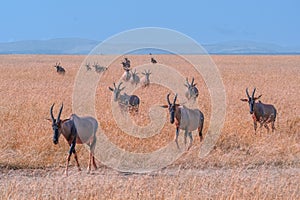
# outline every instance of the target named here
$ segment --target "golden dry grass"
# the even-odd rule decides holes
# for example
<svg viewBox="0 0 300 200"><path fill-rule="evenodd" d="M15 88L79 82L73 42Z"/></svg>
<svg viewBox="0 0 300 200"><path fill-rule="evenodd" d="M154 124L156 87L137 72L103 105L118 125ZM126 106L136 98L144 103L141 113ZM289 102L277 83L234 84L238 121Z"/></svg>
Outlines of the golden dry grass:
<svg viewBox="0 0 300 200"><path fill-rule="evenodd" d="M0 135L1 139L0 150L0 198L25 199L32 198L71 199L75 198L82 199L197 199L212 198L225 199L300 199L300 193L300 104L299 100L300 82L300 56L212 56L219 69L226 89L227 106L225 123L220 137L213 151L203 159L198 158L200 143L195 133L193 147L174 163L161 171L144 174L123 174L99 164L101 168L88 175L85 170L77 172L72 159L69 177L62 177L63 169L68 148L67 143L61 138L59 145L55 146L52 142L52 129L46 118L49 118L49 109L52 103L56 101L55 113L60 102L64 102L63 118L67 118L72 112L72 95L75 77L79 67L85 56L2 55L0 66ZM148 152L164 146L173 140L175 130L173 125L166 124L163 130L163 135L159 134L147 139L137 139L118 130L109 109L111 93L107 88L122 72L121 68L112 73L108 71L97 88L96 107L99 123L104 130L109 133L108 138L114 143L127 151L136 152ZM258 130L258 134L254 135L252 120L248 110L248 105L238 100L245 97L245 88L257 86L257 93L263 93L262 101L274 104L278 111L277 129L275 133L267 133L264 128ZM135 92L143 99L139 115L131 117L140 125L149 123L147 111L151 103L164 104L168 90L157 85L151 85L147 90L139 89ZM184 75L190 77L195 73L187 62L177 57L161 55L154 57L160 62L174 67ZM211 108L209 95L206 85L200 76L196 76L200 94L199 106L207 120L210 116ZM77 146L80 162L83 167L87 166L88 154L85 148ZM59 60L67 71L66 76L59 76L52 65ZM128 56L134 66L145 62L145 56ZM119 66L121 58L110 65ZM208 127L206 122L204 129L204 138ZM100 112L101 107L108 109Z"/></svg>

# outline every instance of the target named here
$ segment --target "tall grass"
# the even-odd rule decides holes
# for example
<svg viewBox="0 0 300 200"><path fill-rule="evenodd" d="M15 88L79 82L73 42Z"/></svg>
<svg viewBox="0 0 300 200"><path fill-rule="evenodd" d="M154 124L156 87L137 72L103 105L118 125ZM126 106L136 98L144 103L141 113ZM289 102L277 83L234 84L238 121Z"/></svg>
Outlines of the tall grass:
<svg viewBox="0 0 300 200"><path fill-rule="evenodd" d="M84 171L78 173L75 167L71 167L70 177L61 177L68 148L67 144L62 137L58 146L53 144L51 124L48 120L50 107L55 101L56 105L54 112L58 112L60 103L64 102L63 118L67 118L72 112L72 98L73 86L77 71L84 58L83 56L28 56L7 55L1 56L0 71L0 135L1 139L0 148L0 198L27 199L27 198L82 199L88 198L93 199L193 199L197 198L238 199L299 199L300 165L300 109L299 94L300 56L214 56L213 59L219 68L226 90L227 100L226 119L222 133L212 152L202 160L198 156L200 145L198 136L194 133L194 143L192 149L163 171L146 174L121 174L100 164L100 169L89 175ZM99 123L113 143L128 151L137 152L149 152L164 146L173 141L175 129L173 125L166 124L162 133L147 139L139 139L125 134L118 129L110 111L110 92L107 88L123 70L121 69L113 72L107 71L97 89L96 106ZM245 87L257 87L257 94L263 94L261 101L274 104L278 111L275 133L267 133L266 128L259 129L255 136L251 117L248 110L248 105L238 100L245 97ZM204 129L205 137L210 116L210 99L208 90L201 76L196 74L186 61L173 57L160 55L156 58L164 64L174 66L186 77L195 76L200 91L199 106L207 120ZM149 123L148 110L153 103L165 105L165 96L168 90L158 85L151 85L147 90L139 89L135 92L142 98L140 114L131 116L140 126ZM86 149L77 145L80 164L87 168L88 154ZM65 76L58 75L52 65L59 60L67 71ZM141 56L133 56L129 58L135 62L135 66L143 63L145 58ZM111 65L118 66L120 62L116 61Z"/></svg>

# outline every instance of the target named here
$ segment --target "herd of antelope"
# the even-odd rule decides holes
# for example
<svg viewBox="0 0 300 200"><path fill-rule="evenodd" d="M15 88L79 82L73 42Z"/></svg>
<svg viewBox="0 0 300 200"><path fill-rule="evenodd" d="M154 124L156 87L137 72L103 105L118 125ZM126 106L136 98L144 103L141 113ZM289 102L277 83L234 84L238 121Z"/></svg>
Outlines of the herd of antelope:
<svg viewBox="0 0 300 200"><path fill-rule="evenodd" d="M89 116L81 117L73 114L67 119L60 120L60 118L63 108L63 103L61 106L57 117L55 120L53 113L54 103L50 109L50 114L53 132L53 143L58 144L60 135L63 135L70 147L66 165L65 174L68 175L68 167L71 156L73 153L79 171L80 169L81 171L75 147L78 144L85 144L89 146L90 150L90 156L88 166L88 172L90 172L92 163L96 170L97 166L95 162L94 153L96 142L96 134L98 127L98 123L96 119ZM191 148L193 140L192 131L198 130L199 137L201 142L203 138L204 114L198 109L191 109L183 105L176 103L177 98L177 94L174 95L173 101L170 101L170 92L166 97L167 104L160 107L168 109L171 124L175 124L176 128L175 137L175 142L178 149L180 148L178 142L179 131L184 129L184 142L186 145L187 135L190 141L187 150ZM249 111L253 119L255 134L257 129L257 122L260 123L260 127L264 126L267 130L269 132L268 124L271 123L272 132L275 130L276 110L274 106L269 104L265 104L258 100L262 95L255 97L256 88L255 87L250 97L247 87L246 92L247 98L240 99L241 101L248 102L250 110ZM135 95L128 95L125 91L122 95L121 93L126 87L121 87L123 82L117 83L119 84L113 83L113 87L107 87L113 94L113 100L118 103L123 110L131 111L133 110L137 113L141 102L139 97ZM136 86L137 84L141 83L144 88L150 85L150 70L146 70L141 74L145 75L140 79L136 70L131 70L130 60L126 57L123 62L121 62L124 72L121 79L125 82L129 82ZM184 96L189 100L196 101L199 95L199 92L194 81L194 77L192 77L192 81L190 83L187 78L184 84L187 88ZM95 62L93 66L98 74L107 70L109 68L101 66ZM58 73L64 75L66 70L58 63L55 64ZM85 66L87 71L91 70L90 64L88 62ZM157 62L152 56L151 61L152 64L156 64Z"/></svg>

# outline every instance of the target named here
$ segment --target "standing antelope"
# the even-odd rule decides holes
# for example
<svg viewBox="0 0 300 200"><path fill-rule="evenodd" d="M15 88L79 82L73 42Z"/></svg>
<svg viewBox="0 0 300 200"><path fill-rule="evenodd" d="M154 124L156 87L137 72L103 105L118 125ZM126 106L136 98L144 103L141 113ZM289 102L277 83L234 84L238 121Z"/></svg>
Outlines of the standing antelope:
<svg viewBox="0 0 300 200"><path fill-rule="evenodd" d="M140 76L139 78L138 73L135 69L133 72L132 70L132 74L131 83L137 85L140 81Z"/></svg>
<svg viewBox="0 0 300 200"><path fill-rule="evenodd" d="M149 69L148 71L146 70L142 73L144 76L143 78L142 76L141 82L144 87L146 87L150 85L150 79L149 78L151 73Z"/></svg>
<svg viewBox="0 0 300 200"><path fill-rule="evenodd" d="M259 97L254 97L254 96L256 89L255 87L253 91L251 98L248 92L248 88L246 88L246 94L248 98L246 99L240 99L241 101L248 102L249 104L250 110L250 114L251 114L253 118L255 134L256 132L257 126L257 122L259 122L261 128L263 124L264 126L268 131L269 133L269 128L267 124L270 123L272 124L272 133L275 129L275 125L276 115L277 112L274 106L273 105L265 104L263 104L260 100L258 103L254 102L262 96L262 95L257 96Z"/></svg>
<svg viewBox="0 0 300 200"><path fill-rule="evenodd" d="M56 69L58 74L64 75L65 74L65 70L61 65L60 67L60 63L56 63L54 66Z"/></svg>
<svg viewBox="0 0 300 200"><path fill-rule="evenodd" d="M139 97L135 95L127 95L125 92L122 96L121 91L125 89L125 87L121 88L120 87L122 83L121 81L117 87L115 83L113 83L114 87L114 88L109 87L109 91L110 89L113 93L114 97L114 101L117 102L118 100L119 105L123 107L125 106L125 108L129 108L130 112L132 110L134 110L137 112L138 112L140 101Z"/></svg>
<svg viewBox="0 0 300 200"><path fill-rule="evenodd" d="M103 72L107 70L107 67L100 66L98 63L94 63L93 67L94 67L96 72L99 73Z"/></svg>
<svg viewBox="0 0 300 200"><path fill-rule="evenodd" d="M182 106L178 104L176 104L177 94L175 96L173 103L171 103L169 99L170 93L167 95L167 99L168 105L164 105L161 107L166 108L170 109L169 110L170 116L170 123L173 124L175 120L176 130L176 134L175 141L178 148L179 148L178 141L179 129L184 130L185 132L184 139L185 145L186 143L187 134L188 136L189 134L190 142L189 146L187 150L191 148L193 140L192 135L192 131L198 129L200 139L200 143L203 139L202 132L204 121L204 116L202 112L198 109L190 109L184 106Z"/></svg>
<svg viewBox="0 0 300 200"><path fill-rule="evenodd" d="M122 76L122 80L126 82L130 80L131 76L130 69L129 67L123 67L123 68L125 71L123 75Z"/></svg>
<svg viewBox="0 0 300 200"><path fill-rule="evenodd" d="M186 83L184 84L187 88L188 89L185 94L185 95L188 100L192 98L195 101L199 94L198 90L196 86L196 82L194 85L194 76L192 79L191 85L188 81L188 78L186 78Z"/></svg>
<svg viewBox="0 0 300 200"><path fill-rule="evenodd" d="M127 58L126 57L124 62L123 60L121 64L123 65L123 69L125 67L126 68L130 68L131 64L130 66L130 60Z"/></svg>
<svg viewBox="0 0 300 200"><path fill-rule="evenodd" d="M86 70L89 71L91 70L90 64L88 63L86 63L85 66L86 66Z"/></svg>
<svg viewBox="0 0 300 200"><path fill-rule="evenodd" d="M88 169L88 174L91 169L91 163L93 163L94 168L97 169L94 156L94 152L96 143L96 133L98 126L98 122L92 117L87 116L85 117L80 117L75 114L72 114L69 119L61 120L60 118L63 108L63 103L60 109L57 119L54 118L53 111L54 103L50 109L50 114L52 122L52 128L54 133L53 138L53 143L58 145L59 138L61 133L67 141L70 147L68 156L67 158L65 174L68 175L68 169L70 158L73 152L79 172L81 169L78 160L77 154L75 148L76 144L86 144L90 147L90 151Z"/></svg>

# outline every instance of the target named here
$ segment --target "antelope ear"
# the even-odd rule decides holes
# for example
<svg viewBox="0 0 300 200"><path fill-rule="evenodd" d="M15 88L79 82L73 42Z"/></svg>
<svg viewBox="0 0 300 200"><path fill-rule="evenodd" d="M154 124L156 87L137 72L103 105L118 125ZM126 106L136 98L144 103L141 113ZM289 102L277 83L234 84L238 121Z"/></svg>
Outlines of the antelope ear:
<svg viewBox="0 0 300 200"><path fill-rule="evenodd" d="M186 87L188 87L188 85L186 84L183 85Z"/></svg>
<svg viewBox="0 0 300 200"><path fill-rule="evenodd" d="M124 87L119 90L121 91L125 89L125 85Z"/></svg>
<svg viewBox="0 0 300 200"><path fill-rule="evenodd" d="M248 99L240 99L241 101L248 102Z"/></svg>
<svg viewBox="0 0 300 200"><path fill-rule="evenodd" d="M255 100L259 99L262 95L258 95L260 96L254 98Z"/></svg>
<svg viewBox="0 0 300 200"><path fill-rule="evenodd" d="M159 107L165 108L168 108L170 106L166 105L163 105Z"/></svg>
<svg viewBox="0 0 300 200"><path fill-rule="evenodd" d="M109 88L109 89L109 90L113 91L115 90L110 87Z"/></svg>
<svg viewBox="0 0 300 200"><path fill-rule="evenodd" d="M45 118L45 120L52 122L53 121L49 118Z"/></svg>

